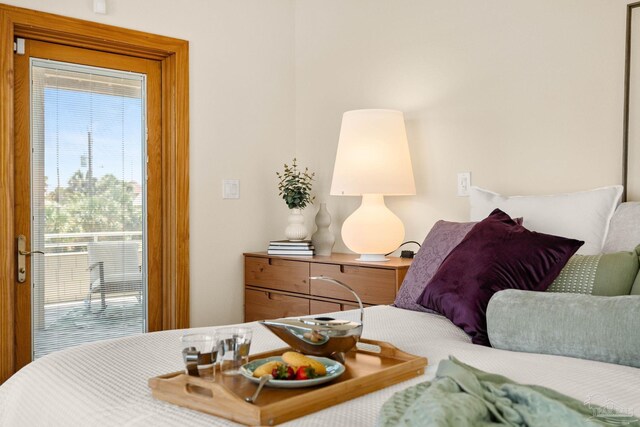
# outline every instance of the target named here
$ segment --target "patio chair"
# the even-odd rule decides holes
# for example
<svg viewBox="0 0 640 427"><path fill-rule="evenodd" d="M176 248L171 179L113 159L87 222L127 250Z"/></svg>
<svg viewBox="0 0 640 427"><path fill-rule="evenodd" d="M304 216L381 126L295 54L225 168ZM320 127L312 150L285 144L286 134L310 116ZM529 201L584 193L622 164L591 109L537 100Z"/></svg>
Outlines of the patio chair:
<svg viewBox="0 0 640 427"><path fill-rule="evenodd" d="M88 242L88 259L90 275L90 289L85 301L89 309L91 305L92 294L100 292L103 311L106 307L105 295L112 293L127 293L136 292L138 300L141 301L142 293L142 275L138 260L139 243L134 241L109 241L105 242Z"/></svg>

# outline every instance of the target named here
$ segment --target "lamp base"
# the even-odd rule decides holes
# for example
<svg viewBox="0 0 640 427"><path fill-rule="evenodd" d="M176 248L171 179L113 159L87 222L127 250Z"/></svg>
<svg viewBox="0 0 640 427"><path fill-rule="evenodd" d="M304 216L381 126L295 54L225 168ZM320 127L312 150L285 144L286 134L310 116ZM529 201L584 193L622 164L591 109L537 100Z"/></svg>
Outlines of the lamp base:
<svg viewBox="0 0 640 427"><path fill-rule="evenodd" d="M386 262L390 260L391 259L387 258L384 254L361 254L359 258L356 259L356 261L369 262Z"/></svg>
<svg viewBox="0 0 640 427"><path fill-rule="evenodd" d="M362 205L344 221L341 232L343 241L348 248L357 254L362 254L358 261L370 261L377 262L386 261L384 254L390 253L398 248L404 237L404 227L400 219L385 206L383 194L362 194Z"/></svg>

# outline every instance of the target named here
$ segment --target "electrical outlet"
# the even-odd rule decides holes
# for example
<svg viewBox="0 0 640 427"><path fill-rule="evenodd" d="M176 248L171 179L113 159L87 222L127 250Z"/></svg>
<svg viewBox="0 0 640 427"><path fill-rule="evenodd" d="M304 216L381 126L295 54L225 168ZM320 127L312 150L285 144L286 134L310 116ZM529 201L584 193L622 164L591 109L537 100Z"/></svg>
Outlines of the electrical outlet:
<svg viewBox="0 0 640 427"><path fill-rule="evenodd" d="M462 172L457 174L457 195L461 197L469 196L469 191L471 184L471 172Z"/></svg>

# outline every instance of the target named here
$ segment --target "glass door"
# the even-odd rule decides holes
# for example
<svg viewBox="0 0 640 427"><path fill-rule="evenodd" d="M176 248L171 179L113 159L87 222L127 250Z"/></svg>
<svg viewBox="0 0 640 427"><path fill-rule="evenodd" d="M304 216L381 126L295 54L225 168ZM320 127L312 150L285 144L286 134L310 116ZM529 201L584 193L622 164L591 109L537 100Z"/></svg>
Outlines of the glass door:
<svg viewBox="0 0 640 427"><path fill-rule="evenodd" d="M31 309L32 355L35 359L57 350L93 341L142 333L147 330L147 299L146 178L146 74L36 58L30 58L31 220L30 247L45 252L31 255Z"/></svg>

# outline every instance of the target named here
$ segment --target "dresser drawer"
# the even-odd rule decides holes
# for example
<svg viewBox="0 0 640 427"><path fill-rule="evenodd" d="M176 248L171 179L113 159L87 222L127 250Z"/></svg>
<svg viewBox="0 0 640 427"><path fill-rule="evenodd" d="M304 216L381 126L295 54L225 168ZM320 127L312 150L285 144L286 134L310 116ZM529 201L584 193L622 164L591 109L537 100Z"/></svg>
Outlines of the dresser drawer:
<svg viewBox="0 0 640 427"><path fill-rule="evenodd" d="M396 275L394 270L345 265L315 263L310 265L311 276L328 276L343 282L353 288L360 297L363 303L372 304L391 304L395 300L396 288ZM320 280L311 280L311 294L313 295L350 301L356 301L351 293L333 284Z"/></svg>
<svg viewBox="0 0 640 427"><path fill-rule="evenodd" d="M359 309L358 303L350 303L346 302L344 303L326 302L328 301L310 300L310 314L313 315L324 314L324 313L344 311L348 310Z"/></svg>
<svg viewBox="0 0 640 427"><path fill-rule="evenodd" d="M325 313L342 311L341 304L332 302L320 301L314 300L310 300L310 315L316 315Z"/></svg>
<svg viewBox="0 0 640 427"><path fill-rule="evenodd" d="M309 300L305 298L301 298L280 294L273 292L250 289L245 289L245 322L293 316L304 316L310 314L309 307Z"/></svg>
<svg viewBox="0 0 640 427"><path fill-rule="evenodd" d="M394 301L397 291L412 261L392 257L388 263L356 263L354 259L356 255L335 253L328 256L318 256L299 258L270 255L266 252L244 253L245 293L245 321L251 321L291 316L318 315L325 313L358 309L357 301L352 294L338 286L325 281L313 280L309 277L322 275L335 278L353 287L362 299L364 307L381 304L389 304ZM357 318L349 315L349 319Z"/></svg>
<svg viewBox="0 0 640 427"><path fill-rule="evenodd" d="M246 257L245 262L245 284L255 286L306 294L310 293L309 278L309 263L307 262L284 260L276 258Z"/></svg>

